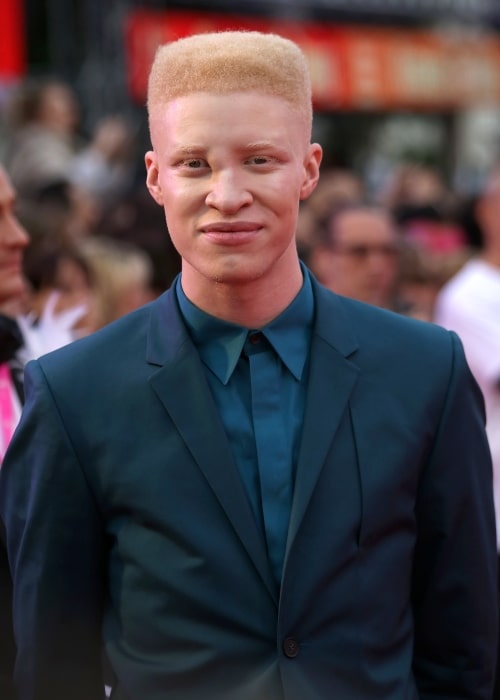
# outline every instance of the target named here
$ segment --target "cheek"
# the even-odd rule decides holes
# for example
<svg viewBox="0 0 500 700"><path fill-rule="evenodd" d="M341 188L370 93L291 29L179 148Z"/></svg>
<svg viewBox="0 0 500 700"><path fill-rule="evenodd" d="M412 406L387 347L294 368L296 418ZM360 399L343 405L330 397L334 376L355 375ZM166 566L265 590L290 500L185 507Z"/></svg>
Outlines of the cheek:
<svg viewBox="0 0 500 700"><path fill-rule="evenodd" d="M161 189L163 204L164 208L173 216L178 217L189 214L198 206L201 199L201 195L198 189L191 183L180 183L174 179L170 179L161 182Z"/></svg>
<svg viewBox="0 0 500 700"><path fill-rule="evenodd" d="M330 266L330 270L332 275L347 276L351 276L354 271L352 267L348 258L340 255L338 256L333 256L331 260Z"/></svg>
<svg viewBox="0 0 500 700"><path fill-rule="evenodd" d="M284 186L272 191L272 196L270 197L263 196L262 201L267 204L268 208L274 212L280 222L285 222L296 223L299 215L299 207L297 203L299 201L294 197L288 196L288 194L291 190ZM282 195L285 191L287 194L286 198Z"/></svg>
<svg viewBox="0 0 500 700"><path fill-rule="evenodd" d="M166 214L166 226L172 243L177 252L182 256L187 254L194 243L190 234L191 228L187 224L184 218L178 215L170 210L168 216Z"/></svg>

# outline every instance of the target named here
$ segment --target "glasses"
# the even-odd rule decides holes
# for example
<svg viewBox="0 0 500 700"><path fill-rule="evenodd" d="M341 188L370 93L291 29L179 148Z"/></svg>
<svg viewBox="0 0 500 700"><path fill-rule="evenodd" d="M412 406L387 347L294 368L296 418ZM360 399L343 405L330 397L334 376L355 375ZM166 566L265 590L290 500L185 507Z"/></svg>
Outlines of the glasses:
<svg viewBox="0 0 500 700"><path fill-rule="evenodd" d="M332 243L331 247L333 251L339 254L344 255L360 260L365 260L372 256L377 256L392 260L398 256L400 249L396 244L381 244L377 245L357 244L348 244Z"/></svg>

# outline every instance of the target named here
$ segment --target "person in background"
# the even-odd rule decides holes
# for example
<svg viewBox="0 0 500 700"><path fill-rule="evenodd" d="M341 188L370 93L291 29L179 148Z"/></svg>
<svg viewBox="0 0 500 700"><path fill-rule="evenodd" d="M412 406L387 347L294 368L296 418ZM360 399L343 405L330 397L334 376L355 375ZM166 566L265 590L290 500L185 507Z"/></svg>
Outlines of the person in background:
<svg viewBox="0 0 500 700"><path fill-rule="evenodd" d="M310 198L301 202L297 226L296 239L300 258L309 265L309 254L316 244L318 227L321 228L327 216L333 211L349 205L357 204L363 201L366 195L363 180L351 170L343 168L332 167L327 169L322 169L321 179Z"/></svg>
<svg viewBox="0 0 500 700"><path fill-rule="evenodd" d="M24 398L23 372L25 363L43 353L70 342L73 327L84 313L82 301L62 299L57 291L57 285L52 286L50 292L33 317L34 309L32 291L24 272L24 259L30 246L30 237L15 214L16 192L5 169L0 165L0 468L5 453L20 417ZM12 632L11 609L11 582L2 531L0 527L0 698L7 700L15 697L12 681L15 649Z"/></svg>
<svg viewBox="0 0 500 700"><path fill-rule="evenodd" d="M121 197L130 190L135 172L134 162L135 140L135 135L131 127L126 120L117 115L109 115L100 119L95 126L89 141L76 155L71 162L70 180L78 189L86 192L94 198L97 206L102 209L114 206Z"/></svg>
<svg viewBox="0 0 500 700"><path fill-rule="evenodd" d="M62 295L63 290L54 278L50 287L46 284L44 298L35 303L29 279L25 273L25 258L29 256L30 236L19 220L15 212L16 192L5 169L0 165L0 405L0 463L20 416L23 399L23 376L24 364L35 357L73 341L73 328L84 315L86 308L86 299Z"/></svg>
<svg viewBox="0 0 500 700"><path fill-rule="evenodd" d="M403 240L400 253L397 294L398 311L414 318L430 322L434 320L434 308L436 299L440 289L447 280L447 258L429 255L426 250L410 241Z"/></svg>
<svg viewBox="0 0 500 700"><path fill-rule="evenodd" d="M13 379L9 363L22 343L22 336L14 320L15 316L25 310L25 283L22 273L22 261L23 251L30 241L27 233L18 222L13 212L14 200L14 191L4 171L0 167L0 465L21 411L21 399ZM6 551L4 545L3 532L0 528L0 610L0 697L10 700L15 697L12 681L12 671L14 664L15 649L12 631L11 608L11 584Z"/></svg>
<svg viewBox="0 0 500 700"><path fill-rule="evenodd" d="M76 96L70 86L58 79L51 78L43 80L29 80L22 84L13 92L8 108L9 134L6 165L13 184L20 198L36 196L39 191L55 182L68 181L70 174L71 162L77 150L79 142L77 133L80 117L80 107Z"/></svg>
<svg viewBox="0 0 500 700"><path fill-rule="evenodd" d="M56 313L60 316L66 310L71 314L73 309L82 309L80 316L71 327L72 339L85 335L96 329L93 319L95 318L97 301L96 284L91 268L82 250L83 243L48 233L39 238L31 237L31 243L25 251L23 269L29 288L29 299L30 317L37 330L52 334L55 329L50 326L46 327L45 320L48 314ZM47 338L43 343L45 347L51 341ZM51 342L57 342L54 337Z"/></svg>
<svg viewBox="0 0 500 700"><path fill-rule="evenodd" d="M311 83L305 56L292 41L258 31L197 34L159 47L149 77L148 106L152 148L146 153L146 187L165 213L169 233L182 258L181 274L161 297L91 335L29 364L26 369L27 403L0 473L0 514L5 524L14 584L14 622L17 642L16 683L20 700L89 700L103 697L102 643L114 674L112 700L450 700L489 700L492 686L497 642L496 546L490 463L480 392L468 368L459 339L446 330L332 293L319 283L299 259L295 237L299 202L308 198L318 182L323 149L311 140L312 116Z"/></svg>
<svg viewBox="0 0 500 700"><path fill-rule="evenodd" d="M24 250L29 242L29 237L16 218L13 210L15 198L14 191L5 171L0 167L0 465L21 411L22 383L14 380L10 363L18 350L22 345L22 335L15 321L16 316L25 311L27 293L22 272L22 259ZM0 527L0 697L4 700L14 700L15 693L12 681L15 653L15 648L12 630L11 607L12 590L3 531Z"/></svg>
<svg viewBox="0 0 500 700"><path fill-rule="evenodd" d="M164 213L156 204L145 187L143 181L135 183L133 188L112 207L107 209L103 214L96 227L96 235L110 239L117 240L119 245L123 242L128 244L145 252L152 265L152 274L151 285L154 295L158 296L170 287L181 268L181 259L173 244L166 225Z"/></svg>
<svg viewBox="0 0 500 700"><path fill-rule="evenodd" d="M485 188L476 205L476 216L482 237L482 248L444 285L437 297L434 318L436 323L456 332L462 340L469 365L482 391L485 401L487 421L486 428L493 461L494 491L497 525L497 547L500 552L500 216L500 170L495 169L487 181ZM494 699L500 699L500 662L499 658Z"/></svg>
<svg viewBox="0 0 500 700"><path fill-rule="evenodd" d="M147 253L131 242L99 236L92 236L81 242L80 251L92 277L95 303L89 322L94 330L99 329L153 299L155 295L152 285L153 265Z"/></svg>
<svg viewBox="0 0 500 700"><path fill-rule="evenodd" d="M0 465L15 426L20 416L22 396L22 384L18 376L13 374L11 364L16 354L23 344L23 337L16 319L27 312L29 292L23 272L23 253L29 242L29 236L14 214L15 192L5 171L0 165L0 385L1 389L0 402Z"/></svg>
<svg viewBox="0 0 500 700"><path fill-rule="evenodd" d="M323 284L334 292L378 306L394 310L397 304L396 297L399 265L400 243L398 232L390 214L382 208L358 203L334 208L326 217L323 225L318 228L318 241L312 248L308 258L309 266Z"/></svg>

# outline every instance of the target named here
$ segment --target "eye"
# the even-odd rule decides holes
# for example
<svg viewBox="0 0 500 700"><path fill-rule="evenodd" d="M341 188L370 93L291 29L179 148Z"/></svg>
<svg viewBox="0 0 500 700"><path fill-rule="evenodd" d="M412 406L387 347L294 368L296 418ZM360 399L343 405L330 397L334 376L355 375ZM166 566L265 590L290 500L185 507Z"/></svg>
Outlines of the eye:
<svg viewBox="0 0 500 700"><path fill-rule="evenodd" d="M183 166L189 169L200 169L206 167L207 167L207 162L204 160L200 158L190 158L182 162Z"/></svg>
<svg viewBox="0 0 500 700"><path fill-rule="evenodd" d="M271 160L269 157L261 155L257 155L249 158L247 161L248 162L255 165L263 165L267 164L271 162Z"/></svg>

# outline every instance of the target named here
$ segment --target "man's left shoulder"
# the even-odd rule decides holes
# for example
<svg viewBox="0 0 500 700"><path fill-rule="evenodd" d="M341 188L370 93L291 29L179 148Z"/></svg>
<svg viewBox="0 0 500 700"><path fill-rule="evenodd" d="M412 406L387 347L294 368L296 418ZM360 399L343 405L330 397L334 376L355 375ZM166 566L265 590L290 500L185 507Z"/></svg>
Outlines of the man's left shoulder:
<svg viewBox="0 0 500 700"><path fill-rule="evenodd" d="M339 332L350 332L360 348L369 347L371 352L381 351L390 353L394 352L398 353L439 352L439 350L449 353L454 343L455 335L434 323L409 317L397 312L381 308L356 300L331 293L327 290L322 288L316 298L318 307L318 321L321 326L331 325Z"/></svg>

